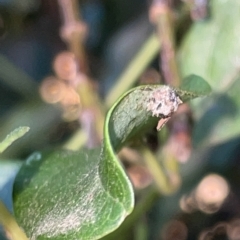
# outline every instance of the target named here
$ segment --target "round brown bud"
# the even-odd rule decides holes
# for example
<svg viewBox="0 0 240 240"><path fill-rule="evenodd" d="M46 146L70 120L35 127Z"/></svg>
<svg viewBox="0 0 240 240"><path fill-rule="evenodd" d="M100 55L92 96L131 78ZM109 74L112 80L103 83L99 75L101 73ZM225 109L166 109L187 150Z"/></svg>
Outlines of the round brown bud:
<svg viewBox="0 0 240 240"><path fill-rule="evenodd" d="M39 90L40 90L40 94L43 100L48 103L56 103L60 101L61 101L64 96L64 94L66 86L63 82L56 78L52 76L53 77L48 77L43 80Z"/></svg>
<svg viewBox="0 0 240 240"><path fill-rule="evenodd" d="M63 52L62 52L57 55L54 60L53 67L56 74L59 78L69 81L73 80L76 77L78 69L76 60L74 54L70 52L66 51L65 51Z"/></svg>
<svg viewBox="0 0 240 240"><path fill-rule="evenodd" d="M196 201L199 209L207 213L213 213L217 211L219 209L229 193L229 188L228 184L224 178L216 174L211 174L207 176L199 183L199 184L196 189L195 196Z"/></svg>
<svg viewBox="0 0 240 240"><path fill-rule="evenodd" d="M74 105L79 105L80 103L80 98L76 91L75 90L75 89L70 86L66 86L64 93L64 95L60 102L64 108L65 107L66 107Z"/></svg>
<svg viewBox="0 0 240 240"><path fill-rule="evenodd" d="M78 119L81 111L81 106L79 105L73 105L69 106L64 106L63 109L64 110L63 113L62 117L66 122L70 122Z"/></svg>

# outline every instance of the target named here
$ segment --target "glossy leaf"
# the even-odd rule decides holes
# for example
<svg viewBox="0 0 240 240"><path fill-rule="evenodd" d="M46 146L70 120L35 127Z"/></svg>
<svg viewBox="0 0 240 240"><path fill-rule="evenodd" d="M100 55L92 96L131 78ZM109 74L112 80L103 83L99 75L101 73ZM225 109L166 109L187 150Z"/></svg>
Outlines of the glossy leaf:
<svg viewBox="0 0 240 240"><path fill-rule="evenodd" d="M120 148L128 142L140 136L148 129L156 125L159 118L169 116L177 109L177 105L181 102L175 90L167 86L153 85L155 86L142 86L132 89L121 97L109 111L106 118L104 130L104 140L101 148L92 150L83 149L76 152L62 150L49 153L36 153L27 159L16 178L14 186L14 209L17 220L31 239L98 239L103 236L116 229L133 209L134 201L134 195L131 183L125 173L115 154ZM184 91L187 95L191 93Z"/></svg>

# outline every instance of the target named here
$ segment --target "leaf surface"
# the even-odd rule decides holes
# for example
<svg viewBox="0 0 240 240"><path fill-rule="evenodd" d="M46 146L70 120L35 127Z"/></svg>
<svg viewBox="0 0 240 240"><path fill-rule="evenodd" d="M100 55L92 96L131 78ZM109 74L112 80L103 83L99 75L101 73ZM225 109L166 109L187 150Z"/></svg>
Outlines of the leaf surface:
<svg viewBox="0 0 240 240"><path fill-rule="evenodd" d="M202 77L192 74L183 79L183 80L180 86L180 89L176 89L177 94L178 94L183 102L185 102L198 97L209 95L212 91L210 86Z"/></svg>
<svg viewBox="0 0 240 240"><path fill-rule="evenodd" d="M185 38L179 52L180 67L183 77L193 73L198 74L208 81L214 91L211 97L194 103L194 111L197 121L193 133L193 140L195 145L206 145L221 143L230 139L236 137L240 134L240 126L239 122L240 114L240 106L239 95L235 92L239 92L239 80L240 74L239 69L240 49L239 38L240 26L238 23L240 20L240 0L235 0L225 1L213 0L209 2L210 8L210 17L203 21L195 22L192 26Z"/></svg>
<svg viewBox="0 0 240 240"><path fill-rule="evenodd" d="M98 239L116 229L123 221L127 215L131 213L134 205L134 195L132 186L115 154L120 150L122 146L143 134L146 130L156 126L158 120L167 114L171 115L175 111L168 107L178 103L178 91L167 86L153 85L149 86L140 86L129 91L120 98L109 111L106 117L102 147L94 150L82 149L76 152L70 151L60 150L48 153L36 153L29 157L23 165L16 178L14 186L14 210L17 220L31 239L52 239L56 240L67 239ZM192 98L196 97L196 93L192 94L185 89L181 93L183 98L186 94ZM205 84L204 79L202 84Z"/></svg>

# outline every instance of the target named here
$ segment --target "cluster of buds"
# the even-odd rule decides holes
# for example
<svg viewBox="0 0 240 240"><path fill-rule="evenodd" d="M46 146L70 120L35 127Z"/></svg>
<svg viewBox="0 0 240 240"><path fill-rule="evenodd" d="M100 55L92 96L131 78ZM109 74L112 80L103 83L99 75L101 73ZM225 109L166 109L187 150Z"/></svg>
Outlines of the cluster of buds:
<svg viewBox="0 0 240 240"><path fill-rule="evenodd" d="M85 81L85 75L80 74L78 70L78 64L75 57L73 53L65 51L58 54L55 58L53 64L53 69L56 75L46 77L42 82L40 89L40 93L43 100L48 103L52 104L56 104L60 105L63 110L63 118L67 121L72 121L78 119L81 109L81 104L79 95L77 91L78 86L81 81Z"/></svg>

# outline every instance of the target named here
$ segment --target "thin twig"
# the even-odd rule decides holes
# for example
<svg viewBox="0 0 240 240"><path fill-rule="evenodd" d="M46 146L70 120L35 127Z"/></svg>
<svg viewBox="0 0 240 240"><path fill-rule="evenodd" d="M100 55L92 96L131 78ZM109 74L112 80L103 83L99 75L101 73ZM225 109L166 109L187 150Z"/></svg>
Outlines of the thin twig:
<svg viewBox="0 0 240 240"><path fill-rule="evenodd" d="M157 33L161 42L161 49L160 53L161 61L161 68L164 76L165 82L169 85L176 87L180 85L180 79L178 71L177 64L175 56L175 45L173 27L172 20L171 11L168 0L153 0L149 13L151 22L156 25Z"/></svg>
<svg viewBox="0 0 240 240"><path fill-rule="evenodd" d="M93 147L99 145L103 135L104 111L100 100L96 91L93 87L91 82L88 76L88 65L85 51L84 40L86 36L86 25L80 18L78 0L58 0L59 5L62 13L63 25L61 31L61 36L68 45L69 50L74 54L79 64L79 68L78 75L85 75L85 81L80 81L78 85L74 88L79 95L82 109L80 113L79 120L80 123L87 136L87 147ZM77 149L73 144L72 140L70 145L68 142L65 146L72 149Z"/></svg>
<svg viewBox="0 0 240 240"><path fill-rule="evenodd" d="M62 17L63 25L61 31L61 36L68 45L69 50L74 53L79 62L80 71L83 73L87 73L88 71L88 67L85 50L84 49L84 41L86 33L86 27L85 23L80 19L78 0L58 0L59 5L62 13Z"/></svg>
<svg viewBox="0 0 240 240"><path fill-rule="evenodd" d="M141 148L141 152L143 156L145 163L148 168L148 169L152 175L155 182L157 189L158 187L159 192L165 195L168 195L172 193L176 190L175 186L171 185L171 181L170 181L162 168L160 164L157 160L156 157L147 147L143 146Z"/></svg>
<svg viewBox="0 0 240 240"><path fill-rule="evenodd" d="M0 223L4 228L4 229L9 235L12 240L28 240L27 236L25 234L22 230L18 225L16 221L12 215L10 213L0 199Z"/></svg>
<svg viewBox="0 0 240 240"><path fill-rule="evenodd" d="M117 80L115 86L111 89L106 98L106 106L109 107L126 91L131 87L143 72L152 60L157 54L160 48L160 44L161 44L158 40L155 34L152 34L147 40L141 48L140 50L128 66L123 73Z"/></svg>

